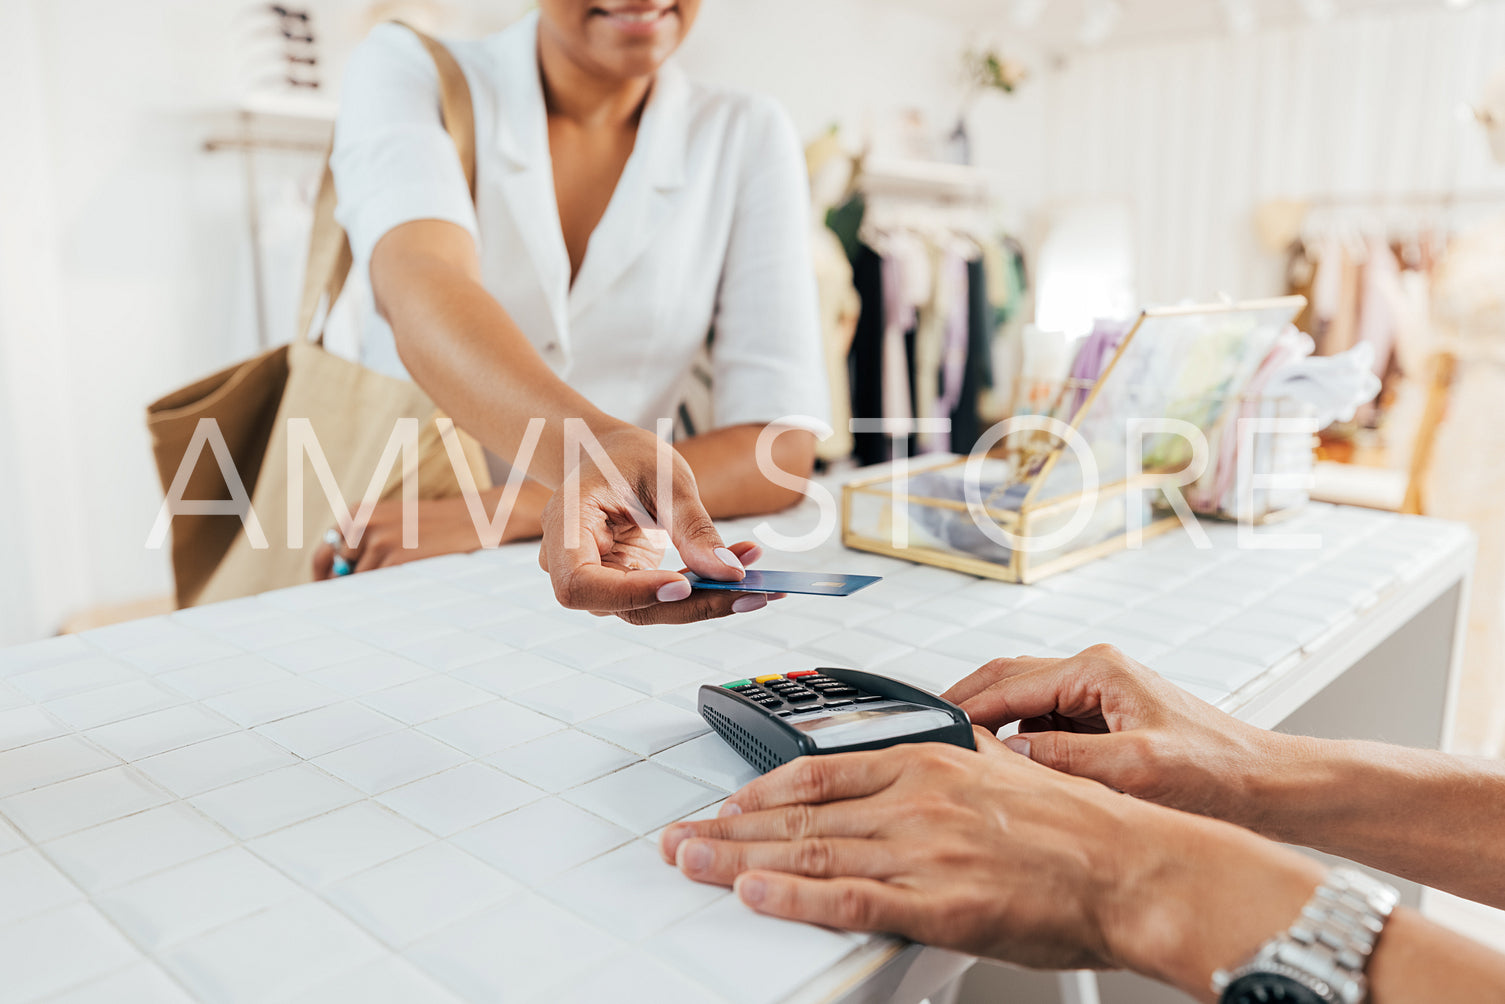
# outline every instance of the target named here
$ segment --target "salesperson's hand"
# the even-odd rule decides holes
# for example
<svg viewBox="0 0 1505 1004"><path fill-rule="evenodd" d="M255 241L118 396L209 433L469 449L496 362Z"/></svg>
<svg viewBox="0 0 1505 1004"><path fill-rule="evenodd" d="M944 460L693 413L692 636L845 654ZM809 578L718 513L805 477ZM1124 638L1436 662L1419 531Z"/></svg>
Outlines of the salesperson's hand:
<svg viewBox="0 0 1505 1004"><path fill-rule="evenodd" d="M599 435L597 441L614 470L605 470L584 450L579 465L569 473L544 510L540 565L549 573L557 599L563 606L618 616L634 624L693 622L757 609L767 604L767 596L716 590L694 592L683 574L658 567L668 543L673 544L691 572L719 581L738 581L759 552L754 543L725 546L701 503L691 468L675 450L644 429L624 426ZM663 486L658 479L661 461L668 476Z"/></svg>
<svg viewBox="0 0 1505 1004"><path fill-rule="evenodd" d="M1020 734L1003 740L1011 748L1038 763L1108 785L1112 788L1167 806L1219 818L1261 831L1266 809L1257 796L1261 785L1294 757L1300 738L1267 731L1237 720L1183 690L1111 646L1098 645L1066 659L1008 658L991 661L942 695L961 706L975 723L993 731L1017 721Z"/></svg>
<svg viewBox="0 0 1505 1004"><path fill-rule="evenodd" d="M660 851L693 880L733 886L742 901L760 913L840 928L897 934L927 944L1041 968L1126 967L1166 980L1207 999L1212 970L1237 963L1296 916L1322 876L1321 865L1236 827L1162 808L1046 768L1010 753L990 733L976 729L977 752L943 744L900 745L877 751L802 757L771 772L731 796L718 819L677 823L665 830Z"/></svg>

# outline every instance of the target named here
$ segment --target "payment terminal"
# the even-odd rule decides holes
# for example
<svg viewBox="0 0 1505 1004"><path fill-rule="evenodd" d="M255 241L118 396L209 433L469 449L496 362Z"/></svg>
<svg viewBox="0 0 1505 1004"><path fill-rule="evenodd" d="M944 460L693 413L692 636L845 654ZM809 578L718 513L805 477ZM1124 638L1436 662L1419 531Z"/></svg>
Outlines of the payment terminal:
<svg viewBox="0 0 1505 1004"><path fill-rule="evenodd" d="M963 710L950 702L893 679L849 669L821 668L758 676L699 688L699 713L726 742L761 773L799 756L877 749L901 743L942 742L974 749L971 723Z"/></svg>

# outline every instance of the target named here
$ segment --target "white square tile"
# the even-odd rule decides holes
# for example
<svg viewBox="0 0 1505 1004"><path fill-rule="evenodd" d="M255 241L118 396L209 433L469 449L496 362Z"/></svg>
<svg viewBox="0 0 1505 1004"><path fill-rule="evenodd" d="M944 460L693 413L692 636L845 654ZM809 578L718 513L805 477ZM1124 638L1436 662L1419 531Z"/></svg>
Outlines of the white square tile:
<svg viewBox="0 0 1505 1004"><path fill-rule="evenodd" d="M976 661L936 654L922 650L916 650L883 664L882 675L890 676L935 694L939 695L977 670L981 664Z"/></svg>
<svg viewBox="0 0 1505 1004"><path fill-rule="evenodd" d="M226 641L192 633L186 633L181 637L126 649L119 655L122 660L146 673L154 675L213 660L231 657L240 654L241 649Z"/></svg>
<svg viewBox="0 0 1505 1004"><path fill-rule="evenodd" d="M0 928L0 972L4 972L4 992L10 1001L32 1001L106 974L139 959L139 952L97 911L86 904L76 904Z"/></svg>
<svg viewBox="0 0 1505 1004"><path fill-rule="evenodd" d="M722 794L719 790L649 762L640 762L563 793L561 797L635 833L642 834L721 798Z"/></svg>
<svg viewBox="0 0 1505 1004"><path fill-rule="evenodd" d="M1082 627L1106 621L1123 613L1123 605L1089 598L1073 592L1045 593L1029 605L1028 610L1032 614L1065 620Z"/></svg>
<svg viewBox="0 0 1505 1004"><path fill-rule="evenodd" d="M406 953L410 960L466 1000L487 1001L526 999L559 982L565 974L588 966L613 952L620 944L615 938L534 895L525 893L514 897L491 912L418 943Z"/></svg>
<svg viewBox="0 0 1505 1004"><path fill-rule="evenodd" d="M183 698L149 681L135 680L85 693L77 694L51 701L44 705L48 712L73 728L81 731L183 703Z"/></svg>
<svg viewBox="0 0 1505 1004"><path fill-rule="evenodd" d="M540 893L578 915L632 942L643 939L728 893L723 888L690 881L662 860L656 848L643 840L637 840L567 872L541 887Z"/></svg>
<svg viewBox="0 0 1505 1004"><path fill-rule="evenodd" d="M331 907L311 897L304 897L237 921L165 953L163 961L198 999L229 1002L278 1000L336 975L373 962L383 956L381 946Z"/></svg>
<svg viewBox="0 0 1505 1004"><path fill-rule="evenodd" d="M450 673L452 677L472 683L500 696L509 697L521 691L575 675L576 671L534 653L519 652L482 660L457 669Z"/></svg>
<svg viewBox="0 0 1505 1004"><path fill-rule="evenodd" d="M376 799L405 818L441 836L447 836L520 807L543 796L543 791L485 764L470 762L391 790Z"/></svg>
<svg viewBox="0 0 1505 1004"><path fill-rule="evenodd" d="M978 627L1001 616L1006 610L986 600L971 597L961 593L954 593L924 601L914 608L914 612L920 615L930 616L964 627Z"/></svg>
<svg viewBox="0 0 1505 1004"><path fill-rule="evenodd" d="M93 894L226 848L234 842L230 836L182 803L172 803L47 842L43 850L78 884Z"/></svg>
<svg viewBox="0 0 1505 1004"><path fill-rule="evenodd" d="M418 730L475 757L480 757L559 730L565 726L558 720L500 699L423 723Z"/></svg>
<svg viewBox="0 0 1505 1004"><path fill-rule="evenodd" d="M255 595L178 610L168 616L168 621L214 634L222 629L263 619L269 616L269 610Z"/></svg>
<svg viewBox="0 0 1505 1004"><path fill-rule="evenodd" d="M26 843L15 829L1 817L0 820L0 854L5 854L24 847Z"/></svg>
<svg viewBox="0 0 1505 1004"><path fill-rule="evenodd" d="M710 669L724 672L741 667L755 666L760 659L770 658L778 654L784 646L778 646L727 631L719 631L675 643L664 649L670 653L703 664Z"/></svg>
<svg viewBox="0 0 1505 1004"><path fill-rule="evenodd" d="M1299 643L1296 639L1280 634L1262 634L1216 628L1193 639L1186 647L1192 650L1218 653L1232 659L1271 667L1299 649Z"/></svg>
<svg viewBox="0 0 1505 1004"><path fill-rule="evenodd" d="M339 602L320 607L317 613L319 623L325 627L358 637L362 637L362 629L371 624L394 619L405 615L404 610L397 605L383 599L378 595L353 595Z"/></svg>
<svg viewBox="0 0 1505 1004"><path fill-rule="evenodd" d="M541 612L525 617L514 618L495 626L483 629L478 633L515 648L528 648L545 642L579 633L583 626L582 622L564 618L562 609L549 597L549 609L559 612Z"/></svg>
<svg viewBox="0 0 1505 1004"><path fill-rule="evenodd" d="M37 851L28 848L0 856L0 889L4 889L4 895L0 897L0 926L82 899L82 894Z"/></svg>
<svg viewBox="0 0 1505 1004"><path fill-rule="evenodd" d="M242 848L232 847L132 882L96 897L95 904L137 942L155 951L298 895L299 887Z"/></svg>
<svg viewBox="0 0 1505 1004"><path fill-rule="evenodd" d="M340 909L388 945L398 949L494 905L520 889L518 884L492 867L448 844L434 844L357 874L328 888L325 894Z"/></svg>
<svg viewBox="0 0 1505 1004"><path fill-rule="evenodd" d="M37 669L75 660L82 657L97 654L97 650L87 644L77 635L64 635L0 649L0 678L10 677Z"/></svg>
<svg viewBox="0 0 1505 1004"><path fill-rule="evenodd" d="M1182 648L1165 653L1156 659L1153 668L1185 689L1191 689L1194 684L1211 685L1219 691L1221 697L1238 689L1264 673L1268 666L1213 651Z"/></svg>
<svg viewBox="0 0 1505 1004"><path fill-rule="evenodd" d="M117 766L8 797L0 801L0 812L36 842L41 842L169 802L169 796L132 769Z"/></svg>
<svg viewBox="0 0 1505 1004"><path fill-rule="evenodd" d="M305 674L349 661L376 657L381 654L381 650L345 635L331 632L260 650L259 656L296 674Z"/></svg>
<svg viewBox="0 0 1505 1004"><path fill-rule="evenodd" d="M451 767L468 759L465 754L418 732L407 730L371 739L322 756L313 761L316 765L369 794L375 794Z"/></svg>
<svg viewBox="0 0 1505 1004"><path fill-rule="evenodd" d="M799 645L805 641L831 633L837 627L824 620L784 611L775 606L769 606L755 616L738 618L736 628L738 633L765 641L778 646Z"/></svg>
<svg viewBox="0 0 1505 1004"><path fill-rule="evenodd" d="M342 700L341 694L306 679L294 678L257 685L205 700L204 705L245 727L250 727L298 714Z"/></svg>
<svg viewBox="0 0 1505 1004"><path fill-rule="evenodd" d="M76 736L66 735L0 753L0 798L115 765L118 761Z"/></svg>
<svg viewBox="0 0 1505 1004"><path fill-rule="evenodd" d="M935 652L979 666L996 658L1011 658L1036 654L1044 647L1041 643L1004 634L996 630L1000 622L995 622L986 628L966 630L939 640L931 649ZM1067 632L1060 637L1064 638L1073 632Z"/></svg>
<svg viewBox="0 0 1505 1004"><path fill-rule="evenodd" d="M199 639L204 636L186 626L161 616L135 619L89 630L81 633L83 639L101 650L118 652L154 643Z"/></svg>
<svg viewBox="0 0 1505 1004"><path fill-rule="evenodd" d="M568 723L574 723L641 700L641 694L623 686L583 674L579 674L513 694L511 699L519 704Z"/></svg>
<svg viewBox="0 0 1505 1004"><path fill-rule="evenodd" d="M846 935L810 925L780 920L756 914L730 895L680 921L645 944L646 950L676 971L741 1004L759 1004L781 1000L814 977L836 964L856 947L856 942ZM727 965L724 953L727 945L757 945L760 956L778 960L777 965Z"/></svg>
<svg viewBox="0 0 1505 1004"><path fill-rule="evenodd" d="M454 628L431 616L421 613L407 613L400 616L363 625L358 630L362 639L382 648L396 651L457 633Z"/></svg>
<svg viewBox="0 0 1505 1004"><path fill-rule="evenodd" d="M39 706L29 705L0 712L0 751L8 750L67 734L69 729L50 716Z"/></svg>
<svg viewBox="0 0 1505 1004"><path fill-rule="evenodd" d="M434 839L419 828L370 801L351 805L248 842L250 849L299 881L311 886L322 886L430 843Z"/></svg>
<svg viewBox="0 0 1505 1004"><path fill-rule="evenodd" d="M141 961L48 1000L50 1004L191 1004L192 998L164 972L151 962Z"/></svg>
<svg viewBox="0 0 1505 1004"><path fill-rule="evenodd" d="M1066 654L1075 654L1097 644L1113 645L1131 658L1144 664L1153 666L1158 659L1171 650L1171 646L1148 637L1138 632L1098 625L1061 640L1060 647Z"/></svg>
<svg viewBox="0 0 1505 1004"><path fill-rule="evenodd" d="M378 655L340 664L309 674L307 678L347 696L359 696L411 681L429 675L428 669L410 660L388 653Z"/></svg>
<svg viewBox="0 0 1505 1004"><path fill-rule="evenodd" d="M382 959L347 972L331 980L319 983L306 992L298 994L289 999L289 1004L330 1004L334 1002L359 1002L363 1004L458 1004L459 1000L402 958L393 956Z"/></svg>
<svg viewBox="0 0 1505 1004"><path fill-rule="evenodd" d="M74 660L13 676L8 682L11 687L35 701L40 703L129 681L138 678L138 672L121 662L101 656L93 656Z"/></svg>
<svg viewBox="0 0 1505 1004"><path fill-rule="evenodd" d="M227 785L191 799L190 803L243 841L332 810L359 800L362 796L355 789L306 764L296 764Z"/></svg>
<svg viewBox="0 0 1505 1004"><path fill-rule="evenodd" d="M619 827L557 798L543 799L456 835L451 842L526 884L533 885L631 840L632 835Z"/></svg>
<svg viewBox="0 0 1505 1004"><path fill-rule="evenodd" d="M214 738L150 757L137 762L136 766L155 781L180 797L187 797L297 762L293 756L268 740L250 733L240 732Z"/></svg>
<svg viewBox="0 0 1505 1004"><path fill-rule="evenodd" d="M715 733L709 733L655 755L651 762L667 767L716 787L722 793L736 792L759 776L759 772L749 764Z"/></svg>
<svg viewBox="0 0 1505 1004"><path fill-rule="evenodd" d="M801 650L813 653L824 658L825 665L856 668L873 668L910 651L912 647L879 635L866 628L856 628L841 631L803 645Z"/></svg>
<svg viewBox="0 0 1505 1004"><path fill-rule="evenodd" d="M870 622L861 630L873 633L905 646L927 648L942 638L958 632L960 626L952 621L933 616L909 612L897 611L884 618Z"/></svg>
<svg viewBox="0 0 1505 1004"><path fill-rule="evenodd" d="M783 602L791 604L780 611L795 612L831 625L832 630L854 626L886 616L889 611L887 606L854 597L799 596Z"/></svg>
<svg viewBox="0 0 1505 1004"><path fill-rule="evenodd" d="M484 659L502 656L514 651L513 647L482 635L463 631L444 634L396 648L395 653L436 671L447 671Z"/></svg>
<svg viewBox="0 0 1505 1004"><path fill-rule="evenodd" d="M217 629L216 636L247 651L256 652L327 634L329 629L309 618L283 612L253 621Z"/></svg>
<svg viewBox="0 0 1505 1004"><path fill-rule="evenodd" d="M495 753L487 759L509 773L545 790L555 792L589 781L637 761L638 757L618 747L573 730L564 730Z"/></svg>
<svg viewBox="0 0 1505 1004"><path fill-rule="evenodd" d="M416 724L489 702L494 699L490 692L468 683L443 675L433 675L364 696L361 703L406 724Z"/></svg>
<svg viewBox="0 0 1505 1004"><path fill-rule="evenodd" d="M646 700L580 723L579 729L646 757L707 732L709 727L699 715L656 700Z"/></svg>
<svg viewBox="0 0 1505 1004"><path fill-rule="evenodd" d="M650 957L631 949L615 956L602 966L551 990L547 997L558 1004L595 1004L608 999L615 1004L701 1004L722 1000L704 986L690 981Z"/></svg>
<svg viewBox="0 0 1505 1004"><path fill-rule="evenodd" d="M202 700L249 687L292 678L289 672L255 655L240 655L191 666L157 676L156 681L195 700Z"/></svg>
<svg viewBox="0 0 1505 1004"><path fill-rule="evenodd" d="M432 609L429 613L435 619L458 630L469 631L496 625L520 616L521 612L508 607L489 596L478 596L470 599L456 602ZM496 578L495 573L483 573L488 582ZM463 585L457 581L452 584Z"/></svg>
<svg viewBox="0 0 1505 1004"><path fill-rule="evenodd" d="M535 653L578 670L589 671L609 663L652 653L654 650L645 645L617 637L591 632L581 632L544 642L534 647Z"/></svg>
<svg viewBox="0 0 1505 1004"><path fill-rule="evenodd" d="M181 705L91 729L84 734L86 738L124 760L130 762L234 731L236 727L226 719L196 705Z"/></svg>
<svg viewBox="0 0 1505 1004"><path fill-rule="evenodd" d="M0 682L0 711L6 711L28 705L32 703L29 699L25 697L5 683Z"/></svg>
<svg viewBox="0 0 1505 1004"><path fill-rule="evenodd" d="M403 726L398 722L355 702L345 701L259 726L254 731L304 759L310 759L361 741L396 731Z"/></svg>
<svg viewBox="0 0 1505 1004"><path fill-rule="evenodd" d="M724 674L700 662L661 652L652 652L603 666L593 671L593 675L616 682L645 694L661 694L675 688L714 679L724 679Z"/></svg>

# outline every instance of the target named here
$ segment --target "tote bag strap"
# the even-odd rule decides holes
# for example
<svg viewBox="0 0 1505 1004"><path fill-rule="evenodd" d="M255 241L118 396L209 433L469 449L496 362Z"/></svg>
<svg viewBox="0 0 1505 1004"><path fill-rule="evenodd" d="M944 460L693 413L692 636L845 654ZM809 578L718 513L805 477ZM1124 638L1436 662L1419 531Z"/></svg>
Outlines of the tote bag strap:
<svg viewBox="0 0 1505 1004"><path fill-rule="evenodd" d="M323 324L316 333L310 330L322 301L331 310L344 286L353 262L349 239L335 219L337 196L329 159L327 154L315 206L296 332L298 339L323 343ZM453 143L461 163L472 203L475 199L476 143L472 98L465 76L457 61L443 44L410 26L402 24L418 37L435 64L440 84L440 108L443 124Z"/></svg>

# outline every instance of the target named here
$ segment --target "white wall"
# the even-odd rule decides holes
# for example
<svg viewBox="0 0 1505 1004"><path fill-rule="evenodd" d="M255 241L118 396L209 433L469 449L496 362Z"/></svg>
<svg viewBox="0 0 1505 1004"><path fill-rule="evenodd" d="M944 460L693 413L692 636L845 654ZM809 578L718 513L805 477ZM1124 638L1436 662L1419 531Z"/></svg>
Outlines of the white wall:
<svg viewBox="0 0 1505 1004"><path fill-rule="evenodd" d="M1081 199L1122 197L1136 212L1141 300L1149 303L1210 297L1219 292L1245 297L1282 291L1281 261L1256 247L1252 213L1262 200L1330 194L1413 193L1505 189L1505 169L1492 163L1480 127L1458 116L1459 105L1480 98L1488 75L1505 68L1505 3L1484 1L1461 12L1440 4L1400 12L1349 16L1330 23L1081 56L1043 82L1047 109L1039 147L1046 169L1034 198L1040 208ZM1504 198L1491 211L1505 212Z"/></svg>

